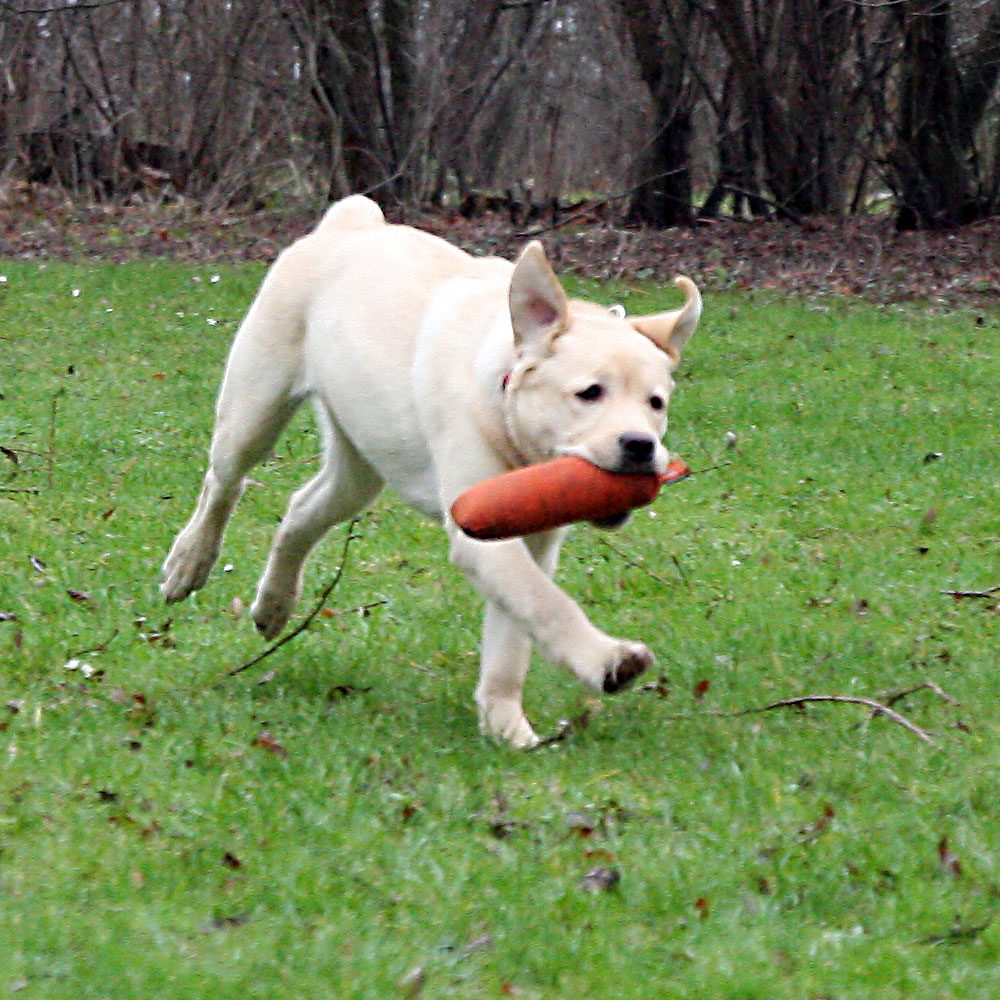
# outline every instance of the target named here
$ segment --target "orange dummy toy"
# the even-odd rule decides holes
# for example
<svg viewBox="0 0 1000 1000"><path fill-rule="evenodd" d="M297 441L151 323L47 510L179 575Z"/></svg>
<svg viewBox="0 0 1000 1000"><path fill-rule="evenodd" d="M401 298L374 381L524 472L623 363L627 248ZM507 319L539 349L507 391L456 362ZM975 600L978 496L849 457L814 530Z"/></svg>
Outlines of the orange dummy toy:
<svg viewBox="0 0 1000 1000"><path fill-rule="evenodd" d="M664 484L676 481L690 474L690 469L680 460L672 461L663 475L608 472L581 458L569 456L513 470L475 485L460 495L451 508L452 518L467 535L480 540L497 540L547 530L581 520L613 522L634 508L651 502Z"/></svg>

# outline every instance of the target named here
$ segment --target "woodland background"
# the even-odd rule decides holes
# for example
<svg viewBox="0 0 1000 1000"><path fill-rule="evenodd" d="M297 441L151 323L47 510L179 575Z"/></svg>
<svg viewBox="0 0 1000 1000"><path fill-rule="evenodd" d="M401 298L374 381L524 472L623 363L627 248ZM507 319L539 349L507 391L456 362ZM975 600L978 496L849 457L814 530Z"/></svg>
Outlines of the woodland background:
<svg viewBox="0 0 1000 1000"><path fill-rule="evenodd" d="M483 192L506 193L527 207L587 193L622 194L632 220L661 227L729 211L804 217L858 212L885 198L901 228L952 226L994 213L1000 196L1000 2L996 0L372 0L4 0L0 5L0 165L5 173L107 198L166 184L191 196L231 200L280 194L370 192L390 201L439 203Z"/></svg>
<svg viewBox="0 0 1000 1000"><path fill-rule="evenodd" d="M225 0L0 0L0 252L10 255L83 251L220 252L266 258L313 222L322 204L350 192L369 192L394 217L441 230L456 242L505 253L542 230L563 264L597 277L660 277L682 267L703 280L895 297L950 296L955 287L990 302L1000 295L996 216L1000 206L1000 0Z"/></svg>

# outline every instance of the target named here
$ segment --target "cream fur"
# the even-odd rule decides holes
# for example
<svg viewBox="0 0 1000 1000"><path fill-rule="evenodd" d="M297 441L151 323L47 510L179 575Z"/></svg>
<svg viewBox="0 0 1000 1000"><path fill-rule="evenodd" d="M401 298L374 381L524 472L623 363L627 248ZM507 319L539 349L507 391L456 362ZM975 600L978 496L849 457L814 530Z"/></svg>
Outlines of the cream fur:
<svg viewBox="0 0 1000 1000"><path fill-rule="evenodd" d="M538 741L522 710L522 691L533 642L550 661L565 666L595 690L618 691L654 659L644 644L608 637L552 580L564 531L501 542L477 542L460 533L447 514L453 499L468 486L513 467L571 453L614 471L664 470L669 457L662 443L674 366L701 313L700 295L688 278L678 279L688 299L680 310L625 320L621 312L567 299L538 243L529 244L517 262L471 256L434 236L408 227L388 225L374 202L355 195L332 206L315 230L285 251L272 267L234 340L220 391L208 470L195 512L165 560L162 588L166 601L179 601L204 584L219 551L223 531L250 469L268 455L293 412L306 397L313 397L325 431L325 456L320 473L295 493L275 538L251 613L258 628L269 639L284 629L300 594L302 563L329 526L358 514L387 484L406 501L444 525L452 558L486 600L477 701L482 731L525 748Z"/></svg>

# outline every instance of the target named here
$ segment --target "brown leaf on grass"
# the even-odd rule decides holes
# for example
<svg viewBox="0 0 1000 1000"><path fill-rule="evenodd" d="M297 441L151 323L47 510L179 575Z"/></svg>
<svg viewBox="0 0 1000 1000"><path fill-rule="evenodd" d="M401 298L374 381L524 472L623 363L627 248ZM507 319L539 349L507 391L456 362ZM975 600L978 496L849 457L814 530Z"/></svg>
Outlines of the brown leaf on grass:
<svg viewBox="0 0 1000 1000"><path fill-rule="evenodd" d="M581 890L592 893L609 892L615 889L621 881L621 873L615 868L594 868L581 879L579 886Z"/></svg>
<svg viewBox="0 0 1000 1000"><path fill-rule="evenodd" d="M133 623L140 629L139 636L151 645L167 649L176 648L176 642L170 633L172 626L172 618L167 618L158 629L152 629L147 632L141 630L146 622L146 618L139 618Z"/></svg>
<svg viewBox="0 0 1000 1000"><path fill-rule="evenodd" d="M582 837L587 837L594 833L597 823L591 815L581 811L572 811L566 815L566 822L569 829Z"/></svg>
<svg viewBox="0 0 1000 1000"><path fill-rule="evenodd" d="M669 679L662 674L657 680L640 685L638 690L646 692L653 692L660 698L665 699L670 697Z"/></svg>
<svg viewBox="0 0 1000 1000"><path fill-rule="evenodd" d="M74 602L83 604L91 601L92 599L89 593L71 588L66 591L67 594Z"/></svg>
<svg viewBox="0 0 1000 1000"><path fill-rule="evenodd" d="M809 841L814 839L829 829L836 814L832 805L824 802L822 815L814 822L799 828L798 832L804 841Z"/></svg>
<svg viewBox="0 0 1000 1000"><path fill-rule="evenodd" d="M704 920L708 918L710 914L710 904L707 897L698 897L694 903L694 907L700 919Z"/></svg>
<svg viewBox="0 0 1000 1000"><path fill-rule="evenodd" d="M288 757L288 752L285 747L281 744L267 731L262 731L251 743L252 746L264 749L273 754L280 757Z"/></svg>
<svg viewBox="0 0 1000 1000"><path fill-rule="evenodd" d="M242 862L232 853L230 851L226 851L223 856L222 862L224 866L232 870L237 870L242 868Z"/></svg>
<svg viewBox="0 0 1000 1000"><path fill-rule="evenodd" d="M694 700L698 701L702 700L707 693L710 687L710 681L707 679L703 679L696 684L693 691Z"/></svg>
<svg viewBox="0 0 1000 1000"><path fill-rule="evenodd" d="M109 700L118 705L123 706L132 704L132 697L120 687L112 687L108 695Z"/></svg>
<svg viewBox="0 0 1000 1000"><path fill-rule="evenodd" d="M938 856L940 865L943 872L952 876L959 877L962 873L962 867L957 857L950 849L947 836L943 835L940 839L937 846Z"/></svg>
<svg viewBox="0 0 1000 1000"><path fill-rule="evenodd" d="M498 840L504 840L510 837L513 833L524 825L516 820L499 817L489 821L488 828L491 834Z"/></svg>
<svg viewBox="0 0 1000 1000"><path fill-rule="evenodd" d="M239 927L245 924L249 921L250 917L248 913L240 913L229 916L222 915L214 917L200 928L202 934L209 934L219 930L225 930Z"/></svg>
<svg viewBox="0 0 1000 1000"><path fill-rule="evenodd" d="M349 684L339 684L331 687L327 692L327 702L332 703L344 699L356 694L369 692L372 690L371 686L360 687Z"/></svg>

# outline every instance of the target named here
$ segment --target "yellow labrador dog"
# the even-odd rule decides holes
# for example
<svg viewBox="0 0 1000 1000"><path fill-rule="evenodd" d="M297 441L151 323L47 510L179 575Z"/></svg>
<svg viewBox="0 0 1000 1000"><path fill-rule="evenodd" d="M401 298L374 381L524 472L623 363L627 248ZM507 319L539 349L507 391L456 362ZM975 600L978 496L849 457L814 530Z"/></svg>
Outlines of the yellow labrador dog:
<svg viewBox="0 0 1000 1000"><path fill-rule="evenodd" d="M294 410L312 395L325 433L324 463L318 474L294 494L274 540L251 612L257 627L269 639L283 630L299 598L303 560L329 527L360 512L387 484L411 505L443 523L449 537L451 558L486 599L479 680L475 695L483 732L526 748L538 741L522 710L522 692L533 642L551 662L567 667L592 689L614 692L628 684L654 661L646 645L611 637L594 626L577 604L552 581L564 530L497 542L474 541L455 527L447 511L466 487L515 467L563 455L577 455L613 472L662 472L669 460L663 443L673 370L701 315L701 297L691 280L678 278L687 303L675 311L626 320L619 311L567 299L538 242L530 243L516 262L471 256L434 236L408 227L387 224L376 203L355 195L333 205L315 230L285 251L271 269L234 340L220 393L207 473L194 515L177 537L164 564L162 590L167 602L179 601L204 584L249 470L268 455Z"/></svg>

